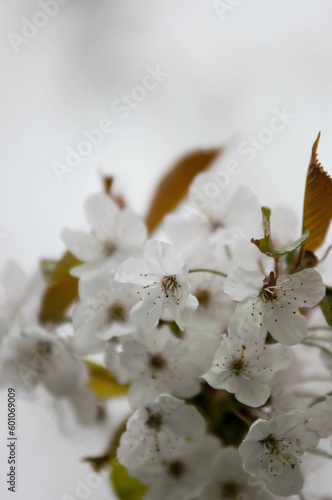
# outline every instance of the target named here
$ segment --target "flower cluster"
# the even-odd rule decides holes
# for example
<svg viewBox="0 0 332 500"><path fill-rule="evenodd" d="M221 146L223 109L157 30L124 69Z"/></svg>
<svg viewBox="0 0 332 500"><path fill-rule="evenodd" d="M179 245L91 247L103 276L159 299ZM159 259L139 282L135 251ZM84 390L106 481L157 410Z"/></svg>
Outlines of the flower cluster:
<svg viewBox="0 0 332 500"><path fill-rule="evenodd" d="M185 218L181 207L163 219L158 233L149 236L143 220L129 209L120 207L109 193L97 194L86 200L85 213L89 228L88 232L63 229L62 236L72 261L66 272L55 262L28 281L18 266L10 261L1 272L0 342L0 379L3 386L18 385L30 393L40 385L54 398L68 401L77 421L84 425L97 424L102 404L91 381L91 369L96 381L101 373L128 396L131 415L111 446L112 454L116 449L118 464L127 469L128 477L146 485L144 500L238 500L243 498L262 500L298 494L307 487L302 462L321 454L328 457L328 451L317 448L321 440L332 435L332 396L327 394L331 388L332 352L328 347L332 334L317 306L327 295L321 274L304 257L301 245L292 244L293 227L286 230L294 215L282 210L263 211L263 237L259 201L249 187L242 186L234 193L199 204ZM62 309L52 310L52 295L58 285L62 299L66 301L69 285L78 290ZM189 197L196 197L208 174L200 174L189 189ZM315 381L315 370L330 385L323 394ZM307 358L311 360L312 381L307 375ZM310 357L318 348L322 351L320 360ZM104 366L86 360L94 354ZM286 244L284 252L272 250ZM307 390L308 379L313 386Z"/></svg>

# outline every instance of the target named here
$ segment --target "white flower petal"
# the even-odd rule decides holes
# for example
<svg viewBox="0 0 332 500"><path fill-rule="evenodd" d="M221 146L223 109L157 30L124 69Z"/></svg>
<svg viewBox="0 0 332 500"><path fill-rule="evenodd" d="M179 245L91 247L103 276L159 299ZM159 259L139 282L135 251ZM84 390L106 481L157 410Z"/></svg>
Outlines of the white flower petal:
<svg viewBox="0 0 332 500"><path fill-rule="evenodd" d="M189 324L194 312L198 306L198 302L197 298L192 295L189 295L183 307L180 307L175 304L173 308L174 318L180 329L183 330Z"/></svg>
<svg viewBox="0 0 332 500"><path fill-rule="evenodd" d="M270 395L270 387L266 384L260 382L256 380L249 380L241 376L241 380L238 381L237 388L235 392L235 396L237 400L244 404L255 408L264 405L268 399ZM237 377L240 378L239 374Z"/></svg>
<svg viewBox="0 0 332 500"><path fill-rule="evenodd" d="M272 336L280 343L289 346L299 344L304 338L308 331L308 325L305 318L298 310L294 309L292 310L282 306L278 301L273 301L273 305L271 307L271 303L267 303L269 307L267 315L264 310L264 325ZM270 308L274 307L274 309Z"/></svg>
<svg viewBox="0 0 332 500"><path fill-rule="evenodd" d="M156 295L151 296L140 301L133 307L130 313L131 319L139 326L147 329L151 329L157 326L162 315L163 311L163 301Z"/></svg>
<svg viewBox="0 0 332 500"><path fill-rule="evenodd" d="M224 292L231 296L235 301L240 301L248 297L254 297L258 295L263 285L264 280L264 276L261 272L254 270L248 270L243 268L237 267L231 272L225 280L224 285Z"/></svg>
<svg viewBox="0 0 332 500"><path fill-rule="evenodd" d="M156 240L149 240L144 247L144 258L151 267L154 266L160 270L161 274L168 275L177 274L180 268L184 266L183 258L180 252L172 245L168 243L163 242Z"/></svg>
<svg viewBox="0 0 332 500"><path fill-rule="evenodd" d="M145 225L141 218L129 209L124 209L119 211L115 219L114 230L114 238L118 247L125 249L132 247L141 247L145 242L147 235L147 230Z"/></svg>
<svg viewBox="0 0 332 500"><path fill-rule="evenodd" d="M79 231L71 230L67 228L64 228L61 233L61 236L68 250L80 260L85 261L90 261L98 258L104 255L102 244L95 238L90 234Z"/></svg>
<svg viewBox="0 0 332 500"><path fill-rule="evenodd" d="M206 428L206 424L204 419L202 415L197 411L195 407L188 405L184 405L179 411L172 416L168 418L165 424L169 430L171 430L175 435L179 436L183 436L190 439L195 440L202 438L205 432Z"/></svg>
<svg viewBox="0 0 332 500"><path fill-rule="evenodd" d="M114 223L114 219L119 210L119 208L109 195L103 193L99 193L89 197L86 201L84 207L85 215L88 223L91 228L99 234L102 238L111 236Z"/></svg>
<svg viewBox="0 0 332 500"><path fill-rule="evenodd" d="M287 303L296 308L303 307L312 307L316 305L321 301L325 294L325 286L319 273L313 269L305 269L293 275L285 276L281 276L277 281L277 287L282 289L283 293L278 300L282 300L283 304Z"/></svg>
<svg viewBox="0 0 332 500"><path fill-rule="evenodd" d="M144 259L139 259L130 257L121 264L120 264L114 277L114 281L121 283L130 283L142 286L145 286L153 284L155 280L155 276L150 275L151 271L148 265Z"/></svg>

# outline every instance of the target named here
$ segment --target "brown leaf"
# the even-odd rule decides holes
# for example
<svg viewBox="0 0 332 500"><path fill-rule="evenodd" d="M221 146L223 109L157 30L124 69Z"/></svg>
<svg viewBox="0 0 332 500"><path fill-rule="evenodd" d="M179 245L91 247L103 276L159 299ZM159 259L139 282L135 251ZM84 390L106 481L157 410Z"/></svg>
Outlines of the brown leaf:
<svg viewBox="0 0 332 500"><path fill-rule="evenodd" d="M64 313L73 301L77 298L78 292L78 279L75 277L70 275L69 272L71 268L80 263L70 252L66 252L62 258L57 264L52 275L48 281L48 284L43 296L40 312L40 322L54 322L61 321L64 317Z"/></svg>
<svg viewBox="0 0 332 500"><path fill-rule="evenodd" d="M161 181L157 189L149 209L146 219L146 223L149 231L152 232L158 225L166 214L173 210L185 196L191 183L195 176L207 168L218 155L220 152L220 147L208 150L200 150L189 154L180 159L175 165L164 177Z"/></svg>
<svg viewBox="0 0 332 500"><path fill-rule="evenodd" d="M317 150L320 137L320 132L312 148L312 152L307 175L304 200L303 219L303 232L310 227L310 237L304 242L303 249L313 252L323 244L327 232L332 218L332 181L330 177L323 169L317 158Z"/></svg>
<svg viewBox="0 0 332 500"><path fill-rule="evenodd" d="M124 199L121 195L115 194L114 195L113 189L114 177L105 175L107 176L102 175L102 179L103 189L105 193L109 195L118 206L121 210L122 209L126 208L126 203Z"/></svg>
<svg viewBox="0 0 332 500"><path fill-rule="evenodd" d="M102 176L102 184L103 182L104 191L106 194L110 194L114 179L112 176Z"/></svg>

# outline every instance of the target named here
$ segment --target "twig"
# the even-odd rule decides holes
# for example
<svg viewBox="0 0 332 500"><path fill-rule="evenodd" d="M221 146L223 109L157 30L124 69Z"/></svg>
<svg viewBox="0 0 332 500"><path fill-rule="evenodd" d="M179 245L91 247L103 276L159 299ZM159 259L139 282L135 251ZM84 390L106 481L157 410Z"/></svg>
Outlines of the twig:
<svg viewBox="0 0 332 500"><path fill-rule="evenodd" d="M313 449L311 450L307 450L307 452L315 455L324 457L330 459L332 459L332 454L329 453L324 450L320 449Z"/></svg>
<svg viewBox="0 0 332 500"><path fill-rule="evenodd" d="M199 268L197 269L192 269L187 272L191 273L200 272L205 272L214 274L219 275L225 278L227 278L227 276L226 274L219 271L209 269Z"/></svg>

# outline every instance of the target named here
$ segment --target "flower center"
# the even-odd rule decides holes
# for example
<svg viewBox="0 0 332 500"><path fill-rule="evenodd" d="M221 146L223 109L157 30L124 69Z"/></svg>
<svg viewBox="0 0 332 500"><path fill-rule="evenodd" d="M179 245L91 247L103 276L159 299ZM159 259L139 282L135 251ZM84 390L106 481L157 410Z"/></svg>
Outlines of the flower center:
<svg viewBox="0 0 332 500"><path fill-rule="evenodd" d="M267 438L260 441L259 441L264 447L268 452L273 453L273 452L278 450L278 439L275 437L271 435L267 437Z"/></svg>
<svg viewBox="0 0 332 500"><path fill-rule="evenodd" d="M241 371L243 367L243 363L242 359L238 359L234 361L231 367L235 374L236 375L238 375Z"/></svg>
<svg viewBox="0 0 332 500"><path fill-rule="evenodd" d="M111 242L112 241L107 240L103 241L103 250L105 255L107 256L111 256L115 250L115 245Z"/></svg>
<svg viewBox="0 0 332 500"><path fill-rule="evenodd" d="M292 463L288 456L287 450L290 446L286 444L288 442L283 439L279 439L272 435L271 435L264 439L258 442L262 444L265 449L270 455L274 455L274 454L278 455L294 469L296 465Z"/></svg>
<svg viewBox="0 0 332 500"><path fill-rule="evenodd" d="M123 306L119 304L113 304L111 308L109 309L108 313L109 321L113 321L124 322L125 320L125 310Z"/></svg>
<svg viewBox="0 0 332 500"><path fill-rule="evenodd" d="M159 432L162 424L163 422L162 416L160 414L156 413L151 413L148 417L145 423L146 425L147 426Z"/></svg>
<svg viewBox="0 0 332 500"><path fill-rule="evenodd" d="M267 279L266 279L260 294L265 302L267 302L271 300L277 299L277 294L276 281L275 276L273 271L272 270Z"/></svg>
<svg viewBox="0 0 332 500"><path fill-rule="evenodd" d="M155 355L150 356L149 364L150 368L154 371L157 371L161 370L166 367L167 363L163 357L161 355L157 354Z"/></svg>
<svg viewBox="0 0 332 500"><path fill-rule="evenodd" d="M205 289L203 289L197 288L196 292L195 294L200 306L204 307L202 308L207 308L210 303L211 299L211 295L209 291Z"/></svg>
<svg viewBox="0 0 332 500"><path fill-rule="evenodd" d="M239 375L240 373L244 367L244 353L246 349L246 345L242 345L241 357L233 361L231 367L230 367L233 372L235 375Z"/></svg>
<svg viewBox="0 0 332 500"><path fill-rule="evenodd" d="M45 363L45 360L50 360L53 355L54 351L52 343L48 341L39 341L36 347L36 351L35 351L38 355L38 356L35 361L35 370L39 372L42 372L46 369L47 363Z"/></svg>
<svg viewBox="0 0 332 500"><path fill-rule="evenodd" d="M266 302L270 302L268 301L273 300L277 299L277 292L276 288L271 289L268 285L264 285L261 291L261 295L265 303Z"/></svg>
<svg viewBox="0 0 332 500"><path fill-rule="evenodd" d="M179 283L178 283L176 278L176 274L172 275L167 275L163 276L161 283L162 289L164 292L167 298L169 297L169 293L174 294L180 287Z"/></svg>
<svg viewBox="0 0 332 500"><path fill-rule="evenodd" d="M37 346L36 350L39 355L46 358L52 356L53 352L53 346L51 342L47 341L39 341L37 345Z"/></svg>
<svg viewBox="0 0 332 500"><path fill-rule="evenodd" d="M225 227L223 222L222 220L218 220L216 219L210 218L209 223L211 231L213 231L213 232L221 228L223 228Z"/></svg>
<svg viewBox="0 0 332 500"><path fill-rule="evenodd" d="M185 469L184 465L181 461L177 460L174 461L169 463L168 466L168 472L173 478L178 479L182 476L183 476Z"/></svg>

